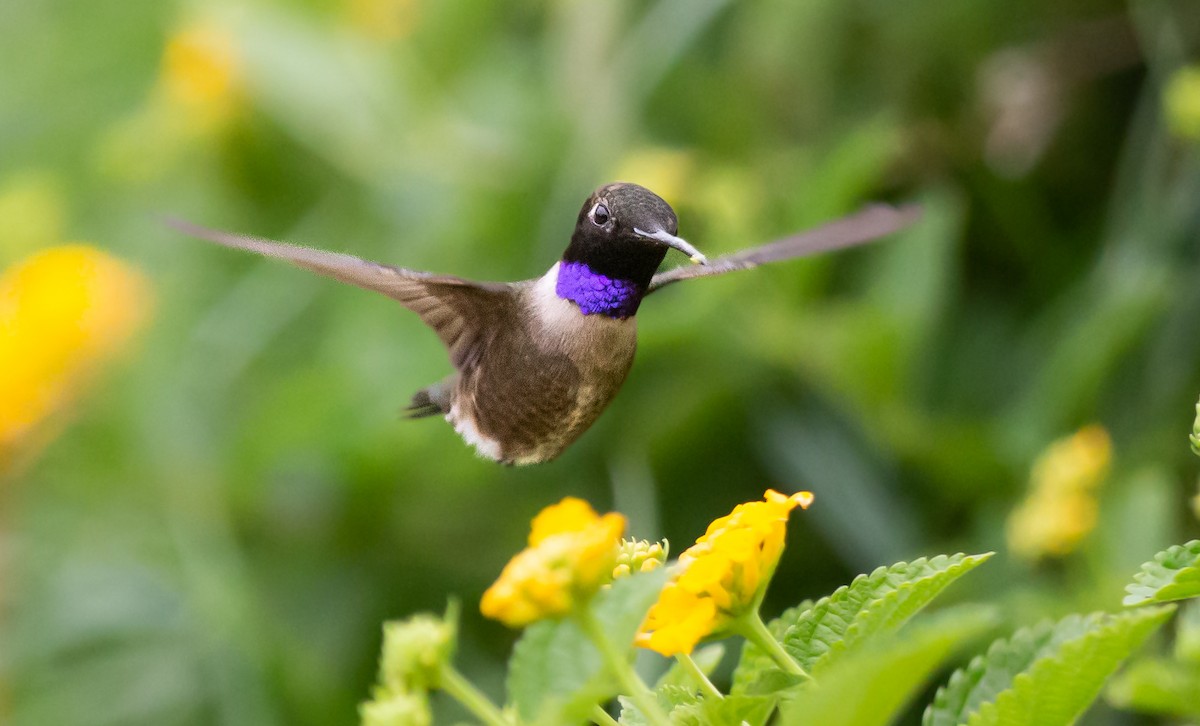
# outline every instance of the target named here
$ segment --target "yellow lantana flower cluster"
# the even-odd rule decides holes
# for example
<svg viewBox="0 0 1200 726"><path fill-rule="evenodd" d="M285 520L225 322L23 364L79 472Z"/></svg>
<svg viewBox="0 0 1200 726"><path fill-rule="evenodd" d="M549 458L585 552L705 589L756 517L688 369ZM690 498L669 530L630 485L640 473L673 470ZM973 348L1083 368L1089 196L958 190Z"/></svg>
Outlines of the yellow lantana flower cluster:
<svg viewBox="0 0 1200 726"><path fill-rule="evenodd" d="M0 278L0 473L7 467L19 447L29 446L28 437L39 423L64 407L91 372L125 342L145 316L149 297L148 288L140 273L104 252L82 244L46 249L9 268Z"/></svg>
<svg viewBox="0 0 1200 726"><path fill-rule="evenodd" d="M786 524L791 510L798 506L805 508L812 502L812 493L802 492L789 496L768 489L763 501L740 504L728 515L712 522L705 534L679 557L679 573L665 586L642 626L636 641L638 645L668 656L690 652L700 640L723 629L726 624L757 606L778 562L784 546Z"/></svg>
<svg viewBox="0 0 1200 726"><path fill-rule="evenodd" d="M635 572L650 572L663 565L667 557L668 549L666 541L651 543L645 540L628 539L621 542L613 572L613 579L627 576Z"/></svg>
<svg viewBox="0 0 1200 726"><path fill-rule="evenodd" d="M218 24L194 23L181 28L168 39L163 56L159 82L169 104L203 128L214 127L232 115L240 99L239 59L232 34Z"/></svg>
<svg viewBox="0 0 1200 726"><path fill-rule="evenodd" d="M480 605L482 614L512 627L521 627L540 619L565 615L590 598L603 585L611 579L626 521L618 512L599 516L586 501L569 496L560 502L543 509L533 520L527 548L513 558L505 567L497 581L485 592Z"/></svg>
<svg viewBox="0 0 1200 726"><path fill-rule="evenodd" d="M1031 560L1046 556L1062 556L1070 553L1095 526L1098 512L1095 491L1106 478L1111 462L1111 441L1104 427L1092 424L1066 438L1054 442L1039 456L1032 469L1028 496L1010 515L1007 524L1007 538L1009 547L1017 556Z"/></svg>

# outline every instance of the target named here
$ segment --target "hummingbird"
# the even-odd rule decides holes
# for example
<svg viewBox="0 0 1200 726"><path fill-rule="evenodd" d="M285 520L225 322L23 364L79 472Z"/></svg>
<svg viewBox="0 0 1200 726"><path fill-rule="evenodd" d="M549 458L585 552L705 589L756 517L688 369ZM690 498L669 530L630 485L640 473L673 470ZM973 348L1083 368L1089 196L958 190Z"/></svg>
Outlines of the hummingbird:
<svg viewBox="0 0 1200 726"><path fill-rule="evenodd" d="M410 419L442 415L480 456L507 465L529 465L553 460L589 428L617 394L633 363L636 346L636 314L644 297L678 281L730 272L872 241L911 224L919 215L919 207L877 204L822 226L768 244L710 259L678 235L678 220L672 207L655 193L637 184L618 182L598 187L583 204L563 256L541 277L515 282L480 282L373 262L355 256L206 228L180 220L167 220L174 228L191 236L229 247L283 260L325 276L386 295L420 316L445 344L454 372L439 382L415 392L405 412ZM657 272L670 249L678 250L697 264Z"/></svg>

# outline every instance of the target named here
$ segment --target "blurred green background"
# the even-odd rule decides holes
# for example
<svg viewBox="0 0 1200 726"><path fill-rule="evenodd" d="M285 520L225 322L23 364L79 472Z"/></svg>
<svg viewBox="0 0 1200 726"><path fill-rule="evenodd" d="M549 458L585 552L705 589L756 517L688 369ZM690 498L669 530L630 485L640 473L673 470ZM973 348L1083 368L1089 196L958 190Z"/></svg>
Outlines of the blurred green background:
<svg viewBox="0 0 1200 726"><path fill-rule="evenodd" d="M815 491L814 508L796 516L767 611L825 593L874 566L945 551L999 551L999 556L953 591L958 599L1000 599L1012 626L1071 611L1118 607L1122 585L1158 548L1196 536L1196 463L1186 446L1200 379L1200 106L1200 5L1190 2L783 0L544 0L262 0L241 4L43 0L0 4L0 268L41 246L83 239L142 268L156 290L153 317L131 348L77 402L61 435L0 492L0 722L22 724L352 724L373 680L383 619L465 602L460 668L498 698L512 633L476 614L477 598L524 541L530 516L568 493L629 515L635 536L670 539L678 553L714 518L769 488ZM440 420L401 421L410 394L450 371L440 344L417 318L385 298L179 236L156 221L161 213L430 270L499 281L538 276L561 254L581 202L594 186L620 178L652 186L677 208L681 234L711 256L768 240L881 200L921 202L926 214L918 226L875 247L672 287L642 307L639 357L622 392L595 427L553 464L508 470L476 458ZM1113 471L1100 493L1099 524L1072 554L1032 563L1009 556L1004 521L1025 494L1031 464L1050 443L1092 422L1113 436ZM1085 723L1154 723L1098 706Z"/></svg>

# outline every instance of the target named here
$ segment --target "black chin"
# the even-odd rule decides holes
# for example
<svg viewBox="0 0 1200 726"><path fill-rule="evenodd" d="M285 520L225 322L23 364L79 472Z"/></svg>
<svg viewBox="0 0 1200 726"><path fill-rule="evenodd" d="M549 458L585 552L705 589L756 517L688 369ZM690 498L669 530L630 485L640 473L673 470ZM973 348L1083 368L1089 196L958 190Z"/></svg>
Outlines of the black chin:
<svg viewBox="0 0 1200 726"><path fill-rule="evenodd" d="M639 238L624 238L608 239L577 231L563 256L564 261L585 263L593 272L615 279L630 281L645 289L664 259L668 248L656 242Z"/></svg>

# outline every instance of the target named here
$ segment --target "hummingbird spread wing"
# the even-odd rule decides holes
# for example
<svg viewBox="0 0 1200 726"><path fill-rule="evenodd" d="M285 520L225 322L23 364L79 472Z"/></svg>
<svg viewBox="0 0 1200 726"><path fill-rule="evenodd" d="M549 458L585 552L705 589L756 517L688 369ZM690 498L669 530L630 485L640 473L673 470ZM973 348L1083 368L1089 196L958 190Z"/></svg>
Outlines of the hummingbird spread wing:
<svg viewBox="0 0 1200 726"><path fill-rule="evenodd" d="M351 255L331 252L260 238L215 230L176 219L167 219L167 224L188 235L225 246L288 261L298 266L340 281L387 295L418 314L439 336L448 349L452 362L459 370L476 360L484 344L487 331L494 329L491 318L502 316L514 302L514 289L507 284L475 282L458 277L421 272L369 261Z"/></svg>
<svg viewBox="0 0 1200 726"><path fill-rule="evenodd" d="M877 204L816 228L795 234L774 242L712 259L705 265L683 266L660 272L652 278L647 294L678 281L721 274L733 271L752 268L762 264L796 258L873 241L912 224L921 215L920 207L916 205L896 206Z"/></svg>

